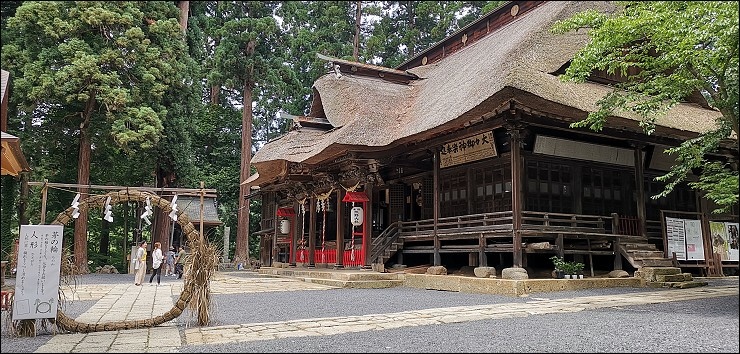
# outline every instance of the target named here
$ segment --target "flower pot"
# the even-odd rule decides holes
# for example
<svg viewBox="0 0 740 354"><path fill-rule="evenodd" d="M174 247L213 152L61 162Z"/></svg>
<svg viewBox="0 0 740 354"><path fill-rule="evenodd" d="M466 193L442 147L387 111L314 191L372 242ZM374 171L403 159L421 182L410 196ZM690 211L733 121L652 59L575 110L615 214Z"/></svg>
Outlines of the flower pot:
<svg viewBox="0 0 740 354"><path fill-rule="evenodd" d="M563 279L564 277L564 272L559 270L555 270L555 275L557 279Z"/></svg>
<svg viewBox="0 0 740 354"><path fill-rule="evenodd" d="M564 277L566 279L571 279L571 275L569 274L565 274Z"/></svg>

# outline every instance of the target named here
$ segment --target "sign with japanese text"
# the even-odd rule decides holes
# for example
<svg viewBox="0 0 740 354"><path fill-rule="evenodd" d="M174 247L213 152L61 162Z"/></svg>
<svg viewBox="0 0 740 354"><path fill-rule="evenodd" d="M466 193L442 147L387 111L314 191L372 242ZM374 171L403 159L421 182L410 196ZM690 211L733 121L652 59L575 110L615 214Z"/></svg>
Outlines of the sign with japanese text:
<svg viewBox="0 0 740 354"><path fill-rule="evenodd" d="M704 244L701 227L701 220L694 220L686 219L684 222L684 229L686 237L686 252L687 260L705 260L704 249Z"/></svg>
<svg viewBox="0 0 740 354"><path fill-rule="evenodd" d="M448 167L475 161L497 156L497 152L493 136L492 131L487 132L446 143L441 147L440 154L440 168Z"/></svg>
<svg viewBox="0 0 740 354"><path fill-rule="evenodd" d="M686 260L686 239L684 219L666 217L666 228L667 242L668 256L670 257L675 251L677 260Z"/></svg>
<svg viewBox="0 0 740 354"><path fill-rule="evenodd" d="M58 306L58 296L62 247L63 225L21 225L18 250L17 268L12 320L51 318L56 318Z"/></svg>

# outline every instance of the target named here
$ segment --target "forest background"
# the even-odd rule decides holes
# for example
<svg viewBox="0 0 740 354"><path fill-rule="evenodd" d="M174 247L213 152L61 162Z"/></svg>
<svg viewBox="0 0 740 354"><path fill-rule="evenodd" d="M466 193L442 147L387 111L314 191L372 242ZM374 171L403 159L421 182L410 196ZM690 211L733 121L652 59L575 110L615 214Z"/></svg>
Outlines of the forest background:
<svg viewBox="0 0 740 354"><path fill-rule="evenodd" d="M278 111L300 116L308 113L314 80L329 71L326 62L317 58L317 54L393 68L505 2L495 1L234 1L51 2L3 1L0 6L2 68L11 73L8 132L20 138L22 150L32 170L18 177L1 176L1 217L2 260L8 259L20 225L41 223L41 190L35 186L22 193L22 180L127 186L198 188L200 182L218 191L217 208L222 225L205 235L210 242L223 245L224 225L232 229L229 256L243 259L248 248L250 257L258 257L259 242L253 233L259 231L259 199L244 206L248 186L239 184L253 173L245 162L266 142L287 132L292 121L279 118ZM84 210L74 228L64 228L67 245L74 251L76 264L90 269L108 264L125 271L128 247L137 240L132 228L124 228L124 219L136 225L143 207L140 203L132 208L113 207L113 223L102 220L103 210ZM70 205L77 189L48 189L45 220L52 220ZM152 240L153 233L166 232L171 224L166 213L157 213L151 227L139 227L145 240ZM108 191L83 190L94 195Z"/></svg>

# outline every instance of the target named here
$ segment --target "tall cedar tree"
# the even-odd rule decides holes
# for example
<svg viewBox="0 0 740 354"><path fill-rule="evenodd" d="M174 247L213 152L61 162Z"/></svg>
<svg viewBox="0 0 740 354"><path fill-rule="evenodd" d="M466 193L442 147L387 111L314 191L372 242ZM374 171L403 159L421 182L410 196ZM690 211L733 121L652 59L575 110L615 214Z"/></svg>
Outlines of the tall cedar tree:
<svg viewBox="0 0 740 354"><path fill-rule="evenodd" d="M27 121L42 125L61 120L67 129L74 129L79 143L77 183L83 185L90 184L92 138L100 132L92 129L100 122L105 122L111 129L107 140L129 153L148 150L154 147L161 137L167 110L161 101L170 86L183 84L182 75L184 69L180 59L187 55L179 23L179 12L172 2L25 2L8 21L4 31L11 32L2 48L2 66L14 73L15 97L19 98L21 114ZM87 272L87 212L82 212L75 225L74 242L75 264L81 272ZM86 197L90 189L83 187L78 190Z"/></svg>

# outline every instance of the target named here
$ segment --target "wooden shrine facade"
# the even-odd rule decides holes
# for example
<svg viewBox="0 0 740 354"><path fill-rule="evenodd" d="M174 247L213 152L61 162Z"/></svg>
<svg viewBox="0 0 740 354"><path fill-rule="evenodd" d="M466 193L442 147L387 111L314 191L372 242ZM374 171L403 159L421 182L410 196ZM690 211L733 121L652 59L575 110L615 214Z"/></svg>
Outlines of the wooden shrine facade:
<svg viewBox="0 0 740 354"><path fill-rule="evenodd" d="M301 266L369 267L373 264L431 265L553 268L548 258L555 254L584 261L591 272L624 268L623 260L635 268L650 265L672 265L676 262L667 253L661 223L661 212L697 213L708 219L737 220L737 210L731 215L710 215L713 206L682 184L666 197L652 198L664 188L654 177L665 174L675 161L663 152L711 127L718 113L696 97L669 110L652 135L643 134L639 117L620 115L610 118L602 131L569 128L596 107L595 102L610 90L597 73L587 83L562 83L558 76L588 37L577 34L566 38L548 32L554 21L594 6L601 11L614 10L609 3L510 1L449 38L463 38L447 51L448 39L424 53L437 59L413 58L397 70L325 57L333 71L314 82L314 96L308 116L291 116L295 126L287 134L266 144L251 160L258 172L246 181L262 200L261 240L263 264L282 263ZM713 158L737 165L737 140L725 142ZM702 269L710 269L711 254L706 254ZM352 208L362 207L361 225ZM635 251L637 245L651 251Z"/></svg>

